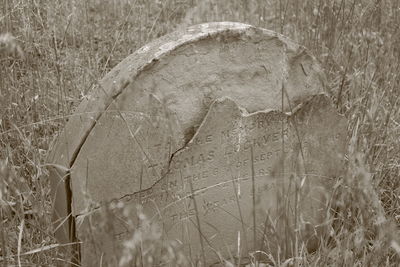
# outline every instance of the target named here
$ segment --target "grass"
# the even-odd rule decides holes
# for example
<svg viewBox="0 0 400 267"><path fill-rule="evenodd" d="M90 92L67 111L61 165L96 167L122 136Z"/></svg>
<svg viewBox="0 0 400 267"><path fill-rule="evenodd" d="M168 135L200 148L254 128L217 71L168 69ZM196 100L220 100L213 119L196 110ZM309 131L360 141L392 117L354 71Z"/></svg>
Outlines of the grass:
<svg viewBox="0 0 400 267"><path fill-rule="evenodd" d="M327 74L328 88L337 107L350 121L348 132L350 137L347 175L337 183L334 205L337 213L328 238L322 241L317 252L310 255L301 255L302 261L291 260L293 264L316 266L398 266L400 251L399 227L400 221L400 145L399 141L400 51L400 3L396 0L335 0L331 1L313 0L306 1L294 0L240 1L218 0L112 1L89 0L85 1L31 1L3 0L0 9L0 32L9 34L0 36L0 220L0 263L4 266L52 266L67 263L64 250L53 237L50 220L51 208L49 186L43 165L52 138L62 127L81 99L87 96L94 83L126 56L151 40L186 25L209 21L239 21L274 30L284 34L307 47L320 61ZM151 264L151 254L146 254L150 258L143 258L142 263ZM175 257L176 262L186 266L181 257ZM276 265L285 263L276 259ZM122 254L129 258L129 251ZM157 239L149 237L150 242Z"/></svg>

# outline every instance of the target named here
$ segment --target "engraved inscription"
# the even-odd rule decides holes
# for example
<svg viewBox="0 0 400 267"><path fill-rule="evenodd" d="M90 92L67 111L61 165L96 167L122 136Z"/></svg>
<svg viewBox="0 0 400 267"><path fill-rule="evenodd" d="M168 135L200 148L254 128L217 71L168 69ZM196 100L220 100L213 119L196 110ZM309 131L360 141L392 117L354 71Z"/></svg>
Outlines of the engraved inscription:
<svg viewBox="0 0 400 267"><path fill-rule="evenodd" d="M341 164L338 156L343 149L337 145L346 137L343 124L338 116L326 121L339 126L334 129L326 130L319 117L314 117L310 114L289 116L275 111L250 114L242 114L236 103L228 99L223 99L214 102L199 129L185 147L174 153L162 177L149 188L126 196L121 200L133 206L142 205L144 213L153 221L159 222L166 236L180 241L184 250L189 250L193 257L198 257L201 250L198 231L211 247L226 248L226 243L233 248L237 241L237 234L246 235L250 240L242 238L240 246L259 244L260 240L253 240L253 225L257 226L255 231L262 233L265 226L265 221L273 217L277 222L277 229L288 223L293 223L291 213L296 202L301 218L305 221L318 224L318 217L313 214L320 209L325 201L318 199L325 194L320 193L341 172L332 170L331 165L336 167ZM164 142L154 142L151 149L169 149L170 141L164 138ZM116 235L116 240L124 240L129 235L129 231L120 230ZM284 208L288 221L283 223L279 221L282 217L281 210L283 204L290 206ZM166 162L154 162L154 166L162 166ZM300 180L303 185L299 190Z"/></svg>

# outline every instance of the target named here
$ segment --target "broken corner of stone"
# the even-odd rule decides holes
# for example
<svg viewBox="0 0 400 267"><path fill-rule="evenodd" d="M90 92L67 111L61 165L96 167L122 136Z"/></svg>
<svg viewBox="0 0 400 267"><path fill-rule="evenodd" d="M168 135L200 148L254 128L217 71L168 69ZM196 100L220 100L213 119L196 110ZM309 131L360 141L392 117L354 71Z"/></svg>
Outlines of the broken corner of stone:
<svg viewBox="0 0 400 267"><path fill-rule="evenodd" d="M318 62L302 47L281 35L267 30L240 23L221 22L197 25L162 37L144 46L124 60L102 79L87 99L83 100L54 143L48 159L54 203L54 221L55 233L60 242L81 242L80 248L74 248L80 255L83 266L94 265L101 258L111 261L115 254L139 227L124 217L124 213L119 207L138 207L152 223L159 225L164 240L178 240L179 247L192 262L205 260L207 265L220 261L220 255L246 258L252 250L283 251L284 244L275 238L296 231L309 249L313 249L324 230L317 227L324 222L333 184L343 173L347 120L336 111L324 90L324 75ZM242 251L238 254L238 241Z"/></svg>

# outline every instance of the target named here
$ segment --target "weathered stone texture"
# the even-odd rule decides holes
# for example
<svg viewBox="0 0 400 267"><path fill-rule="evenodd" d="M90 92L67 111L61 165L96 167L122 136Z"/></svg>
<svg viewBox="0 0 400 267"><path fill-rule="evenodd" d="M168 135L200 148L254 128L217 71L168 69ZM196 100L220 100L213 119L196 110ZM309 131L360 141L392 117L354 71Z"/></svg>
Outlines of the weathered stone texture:
<svg viewBox="0 0 400 267"><path fill-rule="evenodd" d="M118 65L93 89L90 97L82 103L57 140L50 159L58 204L57 211L60 218L71 212L78 219L77 235L81 240L94 239L83 235L90 219L96 218L102 204L118 200L130 205L142 203L147 214L162 222L168 237L181 240L186 250L192 250L195 259L200 251L198 228L202 231L207 245L206 252L210 263L217 260L209 246L223 253L234 250L237 243L237 233L241 230L243 245L249 250L254 249L253 220L255 214L257 230L261 235L267 212L274 218L279 217L280 199L289 196L291 206L296 195L296 206L311 225L321 223L321 213L335 178L340 175L345 143L346 121L332 108L328 97L323 95L324 77L317 62L301 47L273 32L238 23L211 23L196 26L165 36L141 48ZM116 218L114 225L117 236L122 237L126 234ZM103 240L104 250L114 242L98 235L94 240ZM58 181L64 176L70 179L66 186ZM299 222L288 220L292 227ZM198 206L197 213L194 208L194 199ZM256 191L253 204L253 184ZM201 226L196 225L196 213ZM83 244L84 251L92 248ZM256 246L261 246L259 238Z"/></svg>

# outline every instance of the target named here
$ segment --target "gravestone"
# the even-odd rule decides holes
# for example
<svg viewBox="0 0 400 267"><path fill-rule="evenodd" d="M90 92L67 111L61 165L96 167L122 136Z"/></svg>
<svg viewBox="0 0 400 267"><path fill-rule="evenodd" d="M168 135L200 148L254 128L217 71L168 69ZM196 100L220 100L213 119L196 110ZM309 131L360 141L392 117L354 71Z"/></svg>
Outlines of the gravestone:
<svg viewBox="0 0 400 267"><path fill-rule="evenodd" d="M160 38L141 48L123 61L101 80L88 98L84 100L58 137L49 157L50 175L55 202L54 218L58 230L56 234L60 241L81 240L80 250L83 266L91 265L113 256L111 251L133 236L131 230L124 225L122 210L106 205L115 202L135 209L139 203L143 212L151 221L159 224L165 240L177 240L192 262L205 261L207 265L218 262L221 257L247 257L250 251L263 250L273 252L287 245L272 241L278 236L289 233L288 229L294 229L309 248L313 247L323 229L317 228L323 221L331 190L336 178L341 175L346 143L346 120L335 111L324 91L324 77L317 61L300 46L274 32L238 23L221 22L198 25ZM109 231L90 231L106 211Z"/></svg>

